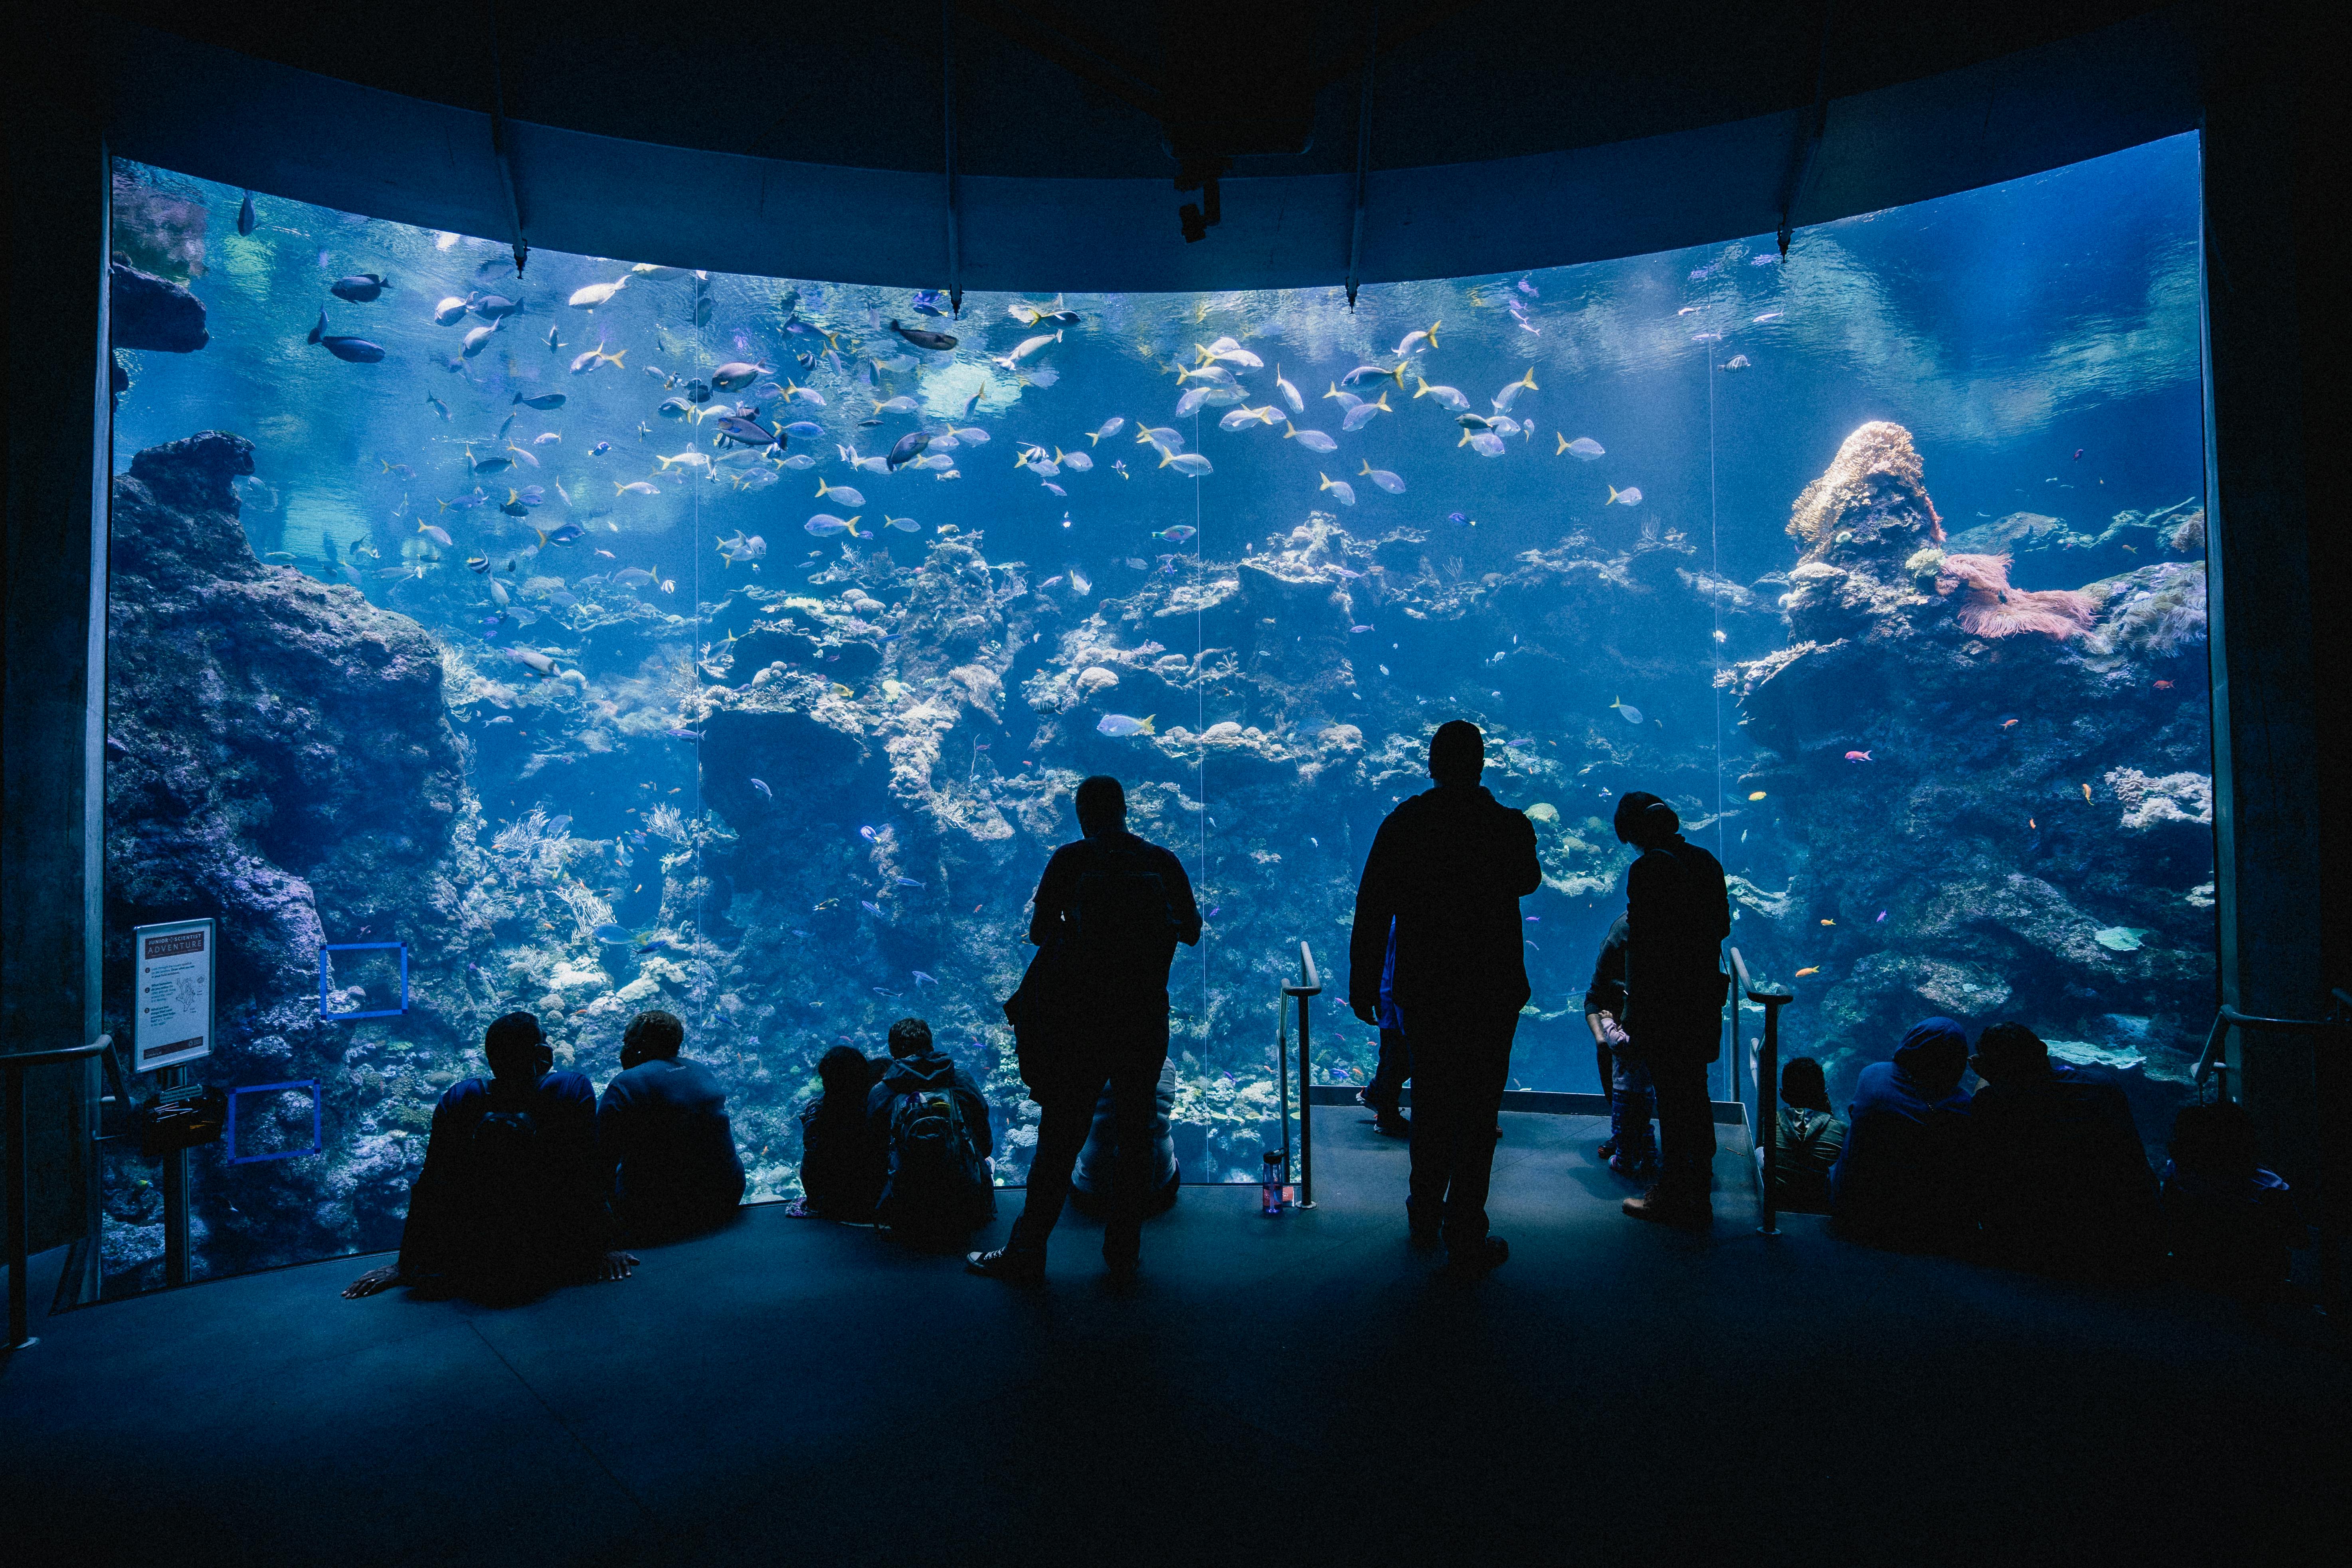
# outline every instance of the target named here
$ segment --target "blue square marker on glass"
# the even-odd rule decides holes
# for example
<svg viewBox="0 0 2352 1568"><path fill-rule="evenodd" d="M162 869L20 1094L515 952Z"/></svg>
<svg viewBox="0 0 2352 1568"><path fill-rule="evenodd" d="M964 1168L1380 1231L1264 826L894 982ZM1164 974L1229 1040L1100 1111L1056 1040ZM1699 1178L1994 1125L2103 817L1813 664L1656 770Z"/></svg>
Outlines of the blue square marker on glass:
<svg viewBox="0 0 2352 1568"><path fill-rule="evenodd" d="M226 1163L234 1164L303 1157L322 1152L322 1100L318 1080L299 1080L236 1088L229 1089L224 1141ZM255 1154L241 1154L236 1152L238 1104L242 1096L304 1089L311 1095L311 1131L310 1145Z"/></svg>
<svg viewBox="0 0 2352 1568"><path fill-rule="evenodd" d="M322 1019L337 1021L403 1016L408 1009L410 997L408 954L404 942L323 944L320 950L320 992L319 1016ZM395 952L399 954L400 974L400 1003L395 1008L340 1012L333 1010L331 996L332 986L331 953L341 952L371 952L374 951Z"/></svg>

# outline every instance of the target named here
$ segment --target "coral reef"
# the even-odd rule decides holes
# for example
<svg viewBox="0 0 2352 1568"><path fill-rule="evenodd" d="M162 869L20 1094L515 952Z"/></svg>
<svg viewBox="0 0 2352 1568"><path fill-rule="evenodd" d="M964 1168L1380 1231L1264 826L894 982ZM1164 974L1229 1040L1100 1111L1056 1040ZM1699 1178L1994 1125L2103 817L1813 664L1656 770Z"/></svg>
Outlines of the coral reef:
<svg viewBox="0 0 2352 1568"><path fill-rule="evenodd" d="M2210 783L2205 777L2204 570L2200 560L2154 561L2077 590L2011 588L2006 555L1943 550L1921 463L1900 426L1875 423L1857 430L1800 502L1790 530L1805 546L1790 576L1790 645L1725 672L1759 755L1741 789L1763 789L1779 829L1742 870L1752 884L1785 869L1792 892L1786 918L1758 924L1756 900L1745 899L1734 939L1772 973L1818 969L1821 1007L1791 1009L1792 1045L1811 1045L1841 1078L1875 1057L1916 1016L1940 1011L1974 1025L2021 1016L2071 1040L2070 1048L2132 1058L2134 1091L2157 1101L2175 1091L2150 1081L2179 1079L2211 1008ZM2158 548L2175 537L2200 550L2202 537L2168 508L2133 536ZM1948 541L2024 549L2053 520L2032 520L2005 532ZM2097 939L2116 928L2141 933L2128 949Z"/></svg>

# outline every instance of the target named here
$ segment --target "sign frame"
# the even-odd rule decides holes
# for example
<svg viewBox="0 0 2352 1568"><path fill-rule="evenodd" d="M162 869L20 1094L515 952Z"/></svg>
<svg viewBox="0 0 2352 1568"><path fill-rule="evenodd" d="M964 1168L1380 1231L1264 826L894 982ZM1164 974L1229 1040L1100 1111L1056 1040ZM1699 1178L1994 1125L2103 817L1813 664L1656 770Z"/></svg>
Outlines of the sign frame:
<svg viewBox="0 0 2352 1568"><path fill-rule="evenodd" d="M150 1072L194 1062L210 1056L215 1048L217 920L206 917L135 926L131 931L134 982L132 1006L132 1071ZM151 954L151 943L167 950Z"/></svg>

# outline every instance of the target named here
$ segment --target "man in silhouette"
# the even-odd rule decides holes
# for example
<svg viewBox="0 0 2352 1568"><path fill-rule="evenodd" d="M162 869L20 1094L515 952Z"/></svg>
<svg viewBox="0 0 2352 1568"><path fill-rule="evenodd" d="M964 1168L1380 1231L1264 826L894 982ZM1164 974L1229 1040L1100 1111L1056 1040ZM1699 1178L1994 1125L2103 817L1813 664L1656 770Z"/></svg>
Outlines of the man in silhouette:
<svg viewBox="0 0 2352 1568"><path fill-rule="evenodd" d="M492 1077L464 1079L445 1091L434 1111L424 1167L413 1184L398 1262L369 1271L344 1289L345 1298L359 1299L399 1285L496 1300L519 1300L566 1282L627 1279L636 1258L606 1248L605 1172L597 1156L594 1092L583 1074L553 1070L552 1054L533 1015L516 1011L498 1018L486 1030L485 1053Z"/></svg>
<svg viewBox="0 0 2352 1568"><path fill-rule="evenodd" d="M1444 1244L1452 1268L1481 1274L1507 1258L1507 1244L1489 1233L1486 1208L1496 1123L1517 1016L1529 996L1517 900L1542 884L1533 826L1523 815L1499 804L1479 783L1484 763L1483 734L1475 725L1456 720L1439 727L1430 744L1428 771L1436 786L1401 803L1380 827L1360 881L1350 942L1349 1004L1363 1023L1379 1025L1381 978L1394 931L1393 1003L1412 1051L1415 1101L1410 1136L1409 1227L1416 1245Z"/></svg>
<svg viewBox="0 0 2352 1568"><path fill-rule="evenodd" d="M625 1031L620 1055L621 1070L607 1085L597 1101L596 1130L601 1160L611 1173L614 1219L625 1236L640 1243L676 1239L715 1227L734 1218L745 1187L745 1173L732 1137L724 1088L709 1067L681 1056L684 1025L671 1013L656 1010L636 1014Z"/></svg>
<svg viewBox="0 0 2352 1568"><path fill-rule="evenodd" d="M1632 1050L1648 1068L1654 1092L1661 1146L1659 1180L1648 1192L1624 1201L1623 1211L1633 1217L1702 1230L1711 1225L1711 1173L1715 1139L1706 1068L1720 1053L1722 1007L1728 989L1719 950L1729 931L1729 904L1724 873L1716 858L1682 837L1677 815L1654 794L1627 792L1613 813L1616 837L1643 851L1628 870L1622 1026Z"/></svg>
<svg viewBox="0 0 2352 1568"><path fill-rule="evenodd" d="M1114 1274L1129 1275L1138 1267L1143 1211L1150 1194L1158 1086L1168 1050L1168 974L1177 943L1196 944L1202 924L1186 873L1175 855L1127 831L1124 789L1115 778L1097 774L1080 784L1073 802L1083 837L1055 851L1035 890L1029 940L1041 950L1015 1001L1022 1006L1023 1075L1042 1112L1024 1205L1005 1248L967 1255L971 1272L1022 1284L1042 1280L1047 1239L1068 1197L1074 1166L1091 1130L1096 1107L1108 1083L1118 1149L1104 1235L1104 1259Z"/></svg>

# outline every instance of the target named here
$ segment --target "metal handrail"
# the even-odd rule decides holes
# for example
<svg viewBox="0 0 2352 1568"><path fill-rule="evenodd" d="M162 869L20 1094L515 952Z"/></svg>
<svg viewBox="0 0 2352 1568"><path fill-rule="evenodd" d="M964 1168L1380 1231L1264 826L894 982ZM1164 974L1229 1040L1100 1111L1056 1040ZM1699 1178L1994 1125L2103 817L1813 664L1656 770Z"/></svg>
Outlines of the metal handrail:
<svg viewBox="0 0 2352 1568"><path fill-rule="evenodd" d="M2193 1075L2196 1087L2201 1091L2209 1076L2220 1066L2224 1072L2230 1070L2220 1061L2229 1030L2231 1026L2261 1032L2301 1032L2352 1030L2352 1017L2313 1019L2278 1018L2246 1014L2225 1003L2219 1008ZM2332 993L2339 1003L2352 1008L2352 997L2340 988Z"/></svg>
<svg viewBox="0 0 2352 1568"><path fill-rule="evenodd" d="M1299 942L1301 982L1282 987L1285 996L1297 998L1299 1039L1299 1143L1300 1162L1297 1207L1304 1209L1316 1207L1312 1195L1311 1116L1311 1056L1309 1032L1310 999L1324 989L1307 942Z"/></svg>
<svg viewBox="0 0 2352 1568"><path fill-rule="evenodd" d="M27 1144L28 1123L24 1075L27 1068L95 1058L110 1049L111 1036L101 1036L97 1041L82 1046L29 1052L0 1054L0 1098L5 1100L0 1126L6 1129L9 1144L5 1180L7 1215L5 1259L9 1277L7 1299L7 1338L0 1352L12 1352L34 1342L28 1334L27 1276L29 1249Z"/></svg>
<svg viewBox="0 0 2352 1568"><path fill-rule="evenodd" d="M1765 1027L1755 1072L1758 1113L1755 1131L1759 1157L1759 1235L1778 1236L1776 1201L1772 1185L1778 1156L1778 1125L1777 1110L1779 1067L1778 1014L1780 1007L1794 1000L1793 993L1783 988L1763 990L1755 984L1738 947L1729 950L1737 986L1745 998L1765 1008ZM1738 998L1733 999L1733 1015L1737 1042Z"/></svg>

